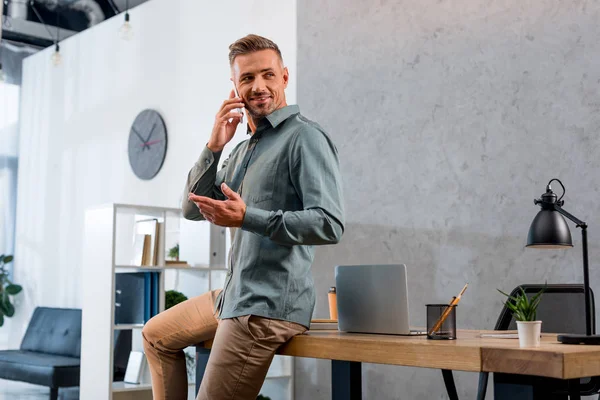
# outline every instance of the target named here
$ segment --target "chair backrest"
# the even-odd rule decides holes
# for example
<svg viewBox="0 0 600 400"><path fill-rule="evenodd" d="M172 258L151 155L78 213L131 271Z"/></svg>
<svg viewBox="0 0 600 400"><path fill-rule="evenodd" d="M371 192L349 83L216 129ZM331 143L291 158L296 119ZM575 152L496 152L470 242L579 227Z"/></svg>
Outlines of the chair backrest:
<svg viewBox="0 0 600 400"><path fill-rule="evenodd" d="M529 284L516 287L510 294L513 296L521 293L521 287L530 298L546 286L537 310L537 319L542 321L542 331L550 333L586 334L585 315L585 305L584 286L580 284ZM510 310L504 305L496 324L495 330L517 330L516 323ZM587 395L597 394L600 389L600 380L597 376L590 378L584 378L580 380L580 394ZM592 334L595 334L595 307L593 291L589 292L591 311Z"/></svg>
<svg viewBox="0 0 600 400"><path fill-rule="evenodd" d="M582 284L529 284L525 285L520 285L511 292L513 296L521 293L521 287L530 298L545 287L547 287L541 299L537 312L537 319L543 321L542 326L542 332L562 333L585 334L586 330L585 321L585 305L584 288ZM509 309L504 305L495 328L497 330L516 330L516 323ZM592 332L595 332L595 316L594 298L593 293L590 288L590 300L592 319Z"/></svg>
<svg viewBox="0 0 600 400"><path fill-rule="evenodd" d="M39 352L78 358L80 357L81 343L81 318L82 314L80 309L37 307L34 312L27 329L21 344L21 350Z"/></svg>

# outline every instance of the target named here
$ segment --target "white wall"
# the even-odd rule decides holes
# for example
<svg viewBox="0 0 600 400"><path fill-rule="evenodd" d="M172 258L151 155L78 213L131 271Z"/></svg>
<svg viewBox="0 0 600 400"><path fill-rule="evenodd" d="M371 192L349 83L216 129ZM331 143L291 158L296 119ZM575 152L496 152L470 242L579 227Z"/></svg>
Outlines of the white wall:
<svg viewBox="0 0 600 400"><path fill-rule="evenodd" d="M18 86L0 82L0 254L12 254L14 246L14 235L15 219L14 210L16 198L17 165L16 161L18 153L19 101L20 91ZM1 333L8 330L0 328L0 348L7 347L8 335Z"/></svg>
<svg viewBox="0 0 600 400"><path fill-rule="evenodd" d="M131 42L122 41L117 33L123 17L116 17L61 43L62 65L56 68L49 62L53 49L47 49L25 60L23 74L19 180L16 243L15 280L24 285L24 294L19 298L17 314L0 334L10 333L10 345L18 346L34 306L81 307L81 253L84 209L93 205L112 202L179 207L187 174L208 139L216 111L230 91L228 56L228 44L249 33L257 33L271 38L281 47L285 63L290 67L291 83L287 91L288 103L296 103L296 1L270 1L202 2L191 0L153 0L131 10L131 22L136 33ZM169 134L167 155L162 169L152 181L143 181L135 177L128 164L127 145L129 129L136 115L145 108L154 108L163 115ZM238 136L241 141L245 136L241 129Z"/></svg>
<svg viewBox="0 0 600 400"><path fill-rule="evenodd" d="M298 1L298 101L306 116L319 122L330 134L339 151L346 205L346 229L340 244L318 248L312 268L317 294L315 318L328 316L327 291L334 281L334 266L346 263L406 263L408 270L411 323L423 327L426 320L425 304L449 300L467 281L470 285L457 310L458 328L493 329L504 299L495 289L509 290L523 283L582 283L581 231L568 221L575 247L570 250L525 250L528 229L539 209L532 202L544 192L546 183L556 176L566 185L565 209L589 224L590 282L598 297L600 290L600 204L598 194L600 175L600 1L459 0L381 1L348 0L343 2ZM440 370L407 368L367 364L363 368L363 393L364 399L391 400L396 398L419 400L447 398ZM296 363L296 400L330 400L330 362L299 358ZM459 372L456 379L460 399L475 399L478 375ZM558 183L552 188L559 194L563 193ZM599 300L596 296L597 315L600 320Z"/></svg>
<svg viewBox="0 0 600 400"><path fill-rule="evenodd" d="M16 170L16 166L14 162L18 154L19 98L20 95L19 86L0 82L0 254L11 254L13 250L14 213L13 208L16 195L15 188Z"/></svg>

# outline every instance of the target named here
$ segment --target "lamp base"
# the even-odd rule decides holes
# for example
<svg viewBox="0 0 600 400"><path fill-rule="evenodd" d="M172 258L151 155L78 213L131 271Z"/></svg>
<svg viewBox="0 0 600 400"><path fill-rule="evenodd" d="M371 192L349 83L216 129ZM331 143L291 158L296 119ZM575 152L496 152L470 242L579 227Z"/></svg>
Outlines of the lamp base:
<svg viewBox="0 0 600 400"><path fill-rule="evenodd" d="M573 334L568 334L566 335L557 335L557 339L560 343L567 344L574 344L595 345L600 345L600 335L595 335Z"/></svg>

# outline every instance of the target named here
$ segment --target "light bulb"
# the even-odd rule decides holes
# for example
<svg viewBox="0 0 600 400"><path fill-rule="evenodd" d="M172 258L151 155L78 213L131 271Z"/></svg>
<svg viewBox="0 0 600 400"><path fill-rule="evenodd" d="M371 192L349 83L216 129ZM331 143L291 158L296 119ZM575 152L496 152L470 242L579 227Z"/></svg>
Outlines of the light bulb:
<svg viewBox="0 0 600 400"><path fill-rule="evenodd" d="M119 30L119 34L123 40L130 40L133 38L134 34L133 29L129 21L129 15L126 11L125 18L125 20L123 24Z"/></svg>
<svg viewBox="0 0 600 400"><path fill-rule="evenodd" d="M62 57L60 53L60 48L58 44L58 42L55 47L55 51L52 55L51 57L51 61L54 66L56 66L60 65L62 61Z"/></svg>

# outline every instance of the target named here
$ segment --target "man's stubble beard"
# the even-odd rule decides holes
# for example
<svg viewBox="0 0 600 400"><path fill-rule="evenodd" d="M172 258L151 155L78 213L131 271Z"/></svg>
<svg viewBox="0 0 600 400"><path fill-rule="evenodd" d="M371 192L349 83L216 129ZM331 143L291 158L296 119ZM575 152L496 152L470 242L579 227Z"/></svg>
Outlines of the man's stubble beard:
<svg viewBox="0 0 600 400"><path fill-rule="evenodd" d="M253 118L254 119L260 119L265 117L269 115L277 109L277 105L272 102L270 106L266 112L264 109L258 108L257 112L251 108L249 107L245 107L248 112L249 116Z"/></svg>

